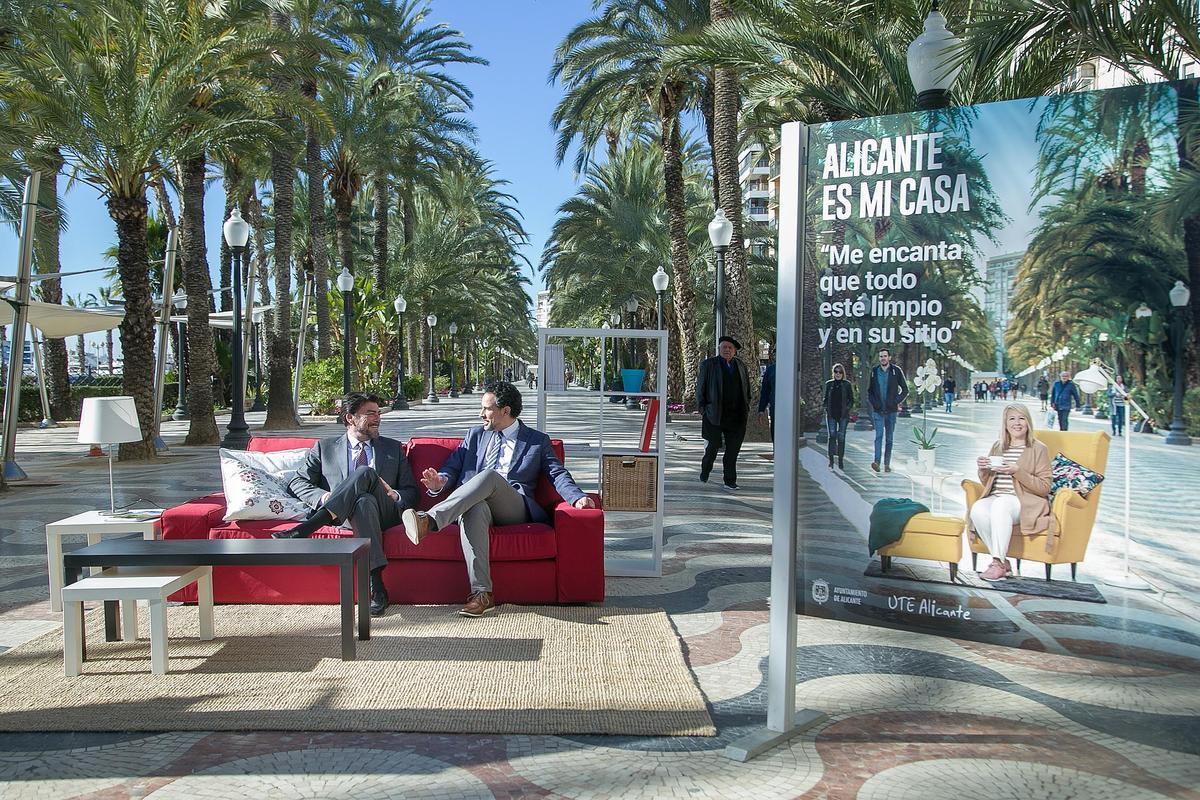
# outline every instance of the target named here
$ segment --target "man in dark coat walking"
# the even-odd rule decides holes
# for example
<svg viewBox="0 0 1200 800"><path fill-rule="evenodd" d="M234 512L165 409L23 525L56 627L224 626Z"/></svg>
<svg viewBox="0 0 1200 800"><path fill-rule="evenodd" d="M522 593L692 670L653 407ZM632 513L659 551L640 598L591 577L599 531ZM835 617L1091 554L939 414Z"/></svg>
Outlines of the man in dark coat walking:
<svg viewBox="0 0 1200 800"><path fill-rule="evenodd" d="M719 355L706 359L701 363L697 385L697 406L702 417L702 434L707 443L701 465L700 480L706 483L714 464L718 450L724 447L723 464L723 481L725 489L738 490L736 463L745 435L750 404L750 389L746 367L735 355L742 345L730 336L722 336L719 341Z"/></svg>

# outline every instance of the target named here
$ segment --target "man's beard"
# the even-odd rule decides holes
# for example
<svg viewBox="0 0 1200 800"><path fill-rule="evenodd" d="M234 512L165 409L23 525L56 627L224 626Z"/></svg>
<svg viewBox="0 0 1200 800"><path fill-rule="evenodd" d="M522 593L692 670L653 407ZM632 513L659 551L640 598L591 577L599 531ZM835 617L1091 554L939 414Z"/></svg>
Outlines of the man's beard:
<svg viewBox="0 0 1200 800"><path fill-rule="evenodd" d="M379 429L377 426L363 425L365 426L355 428L359 434L367 437L372 440L375 440L379 438Z"/></svg>

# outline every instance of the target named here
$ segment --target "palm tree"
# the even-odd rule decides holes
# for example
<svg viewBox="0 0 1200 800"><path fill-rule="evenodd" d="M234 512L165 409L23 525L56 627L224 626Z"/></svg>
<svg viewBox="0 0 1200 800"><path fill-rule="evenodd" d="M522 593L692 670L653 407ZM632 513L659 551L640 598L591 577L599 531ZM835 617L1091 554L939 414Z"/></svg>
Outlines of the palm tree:
<svg viewBox="0 0 1200 800"><path fill-rule="evenodd" d="M659 120L659 143L663 153L664 193L670 237L675 316L685 363L686 399L694 397L695 369L701 352L696 339L694 283L690 271L680 119L683 109L696 102L704 79L692 65L666 63L665 51L672 38L702 29L708 22L708 0L607 0L600 14L576 26L557 48L551 78L563 82L565 93L551 119L560 133L559 160L573 139L579 138L581 148L591 151L610 125L637 118L649 108Z"/></svg>
<svg viewBox="0 0 1200 800"><path fill-rule="evenodd" d="M110 308L115 304L119 291L118 287L101 285L95 292L88 294L86 303L87 307ZM114 375L114 342L113 331L110 327L105 332L106 354L107 358L109 375Z"/></svg>
<svg viewBox="0 0 1200 800"><path fill-rule="evenodd" d="M5 88L24 124L62 148L64 156L82 180L101 190L118 233L118 266L127 309L120 329L125 365L122 390L135 398L144 437L141 442L121 445L121 459L154 457L152 436L154 415L153 344L154 330L146 247L147 191L149 178L163 170L159 155L169 148L177 152L199 152L206 142L218 137L232 138L260 130L251 115L233 108L203 109L194 105L196 79L214 49L220 50L235 30L193 39L180 33L179 4L171 0L115 0L106 3L80 2L67 10L41 6L24 8L16 21L25 47L0 51Z"/></svg>

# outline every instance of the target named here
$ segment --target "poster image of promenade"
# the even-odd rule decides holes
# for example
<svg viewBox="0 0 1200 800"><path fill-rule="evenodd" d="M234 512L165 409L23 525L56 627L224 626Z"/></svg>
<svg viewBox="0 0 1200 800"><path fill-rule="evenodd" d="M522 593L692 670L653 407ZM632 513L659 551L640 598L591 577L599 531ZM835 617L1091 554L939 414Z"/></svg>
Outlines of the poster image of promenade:
<svg viewBox="0 0 1200 800"><path fill-rule="evenodd" d="M1189 308L1177 305L1200 266L1200 127L1197 123L1197 81L1190 80L808 126L805 196L805 299L801 315L801 395L807 446L801 448L799 610L804 614L1060 653L1200 667L1200 542L1182 487L1200 485L1200 448L1172 446L1165 435L1174 417L1175 354L1190 339ZM1200 434L1200 387L1184 375L1183 417L1192 437Z"/></svg>

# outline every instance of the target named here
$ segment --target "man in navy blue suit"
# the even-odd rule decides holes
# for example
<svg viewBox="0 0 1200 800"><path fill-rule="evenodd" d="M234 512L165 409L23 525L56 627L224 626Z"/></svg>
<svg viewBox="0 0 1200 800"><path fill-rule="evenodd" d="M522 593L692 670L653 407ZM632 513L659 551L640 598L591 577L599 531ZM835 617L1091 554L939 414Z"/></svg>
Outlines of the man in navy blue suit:
<svg viewBox="0 0 1200 800"><path fill-rule="evenodd" d="M408 509L401 515L409 540L418 545L428 532L458 521L472 596L459 614L478 618L494 609L489 554L489 529L493 524L501 526L532 522L549 523L547 514L534 498L536 483L543 472L549 476L560 496L578 508L594 508L594 503L576 484L552 450L550 437L519 422L523 399L515 386L505 380L486 384L481 400L482 426L471 429L458 448L447 459L439 471L427 467L420 479L431 496L437 496L450 487L452 493L426 513Z"/></svg>

